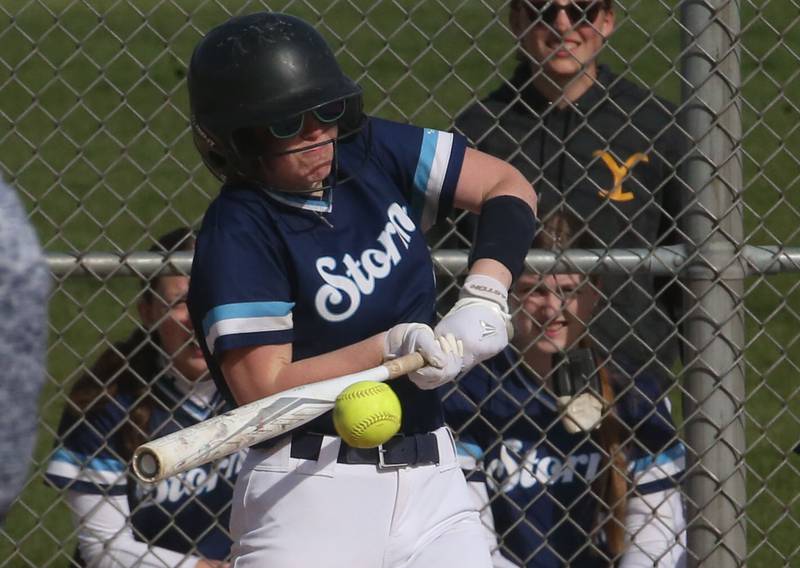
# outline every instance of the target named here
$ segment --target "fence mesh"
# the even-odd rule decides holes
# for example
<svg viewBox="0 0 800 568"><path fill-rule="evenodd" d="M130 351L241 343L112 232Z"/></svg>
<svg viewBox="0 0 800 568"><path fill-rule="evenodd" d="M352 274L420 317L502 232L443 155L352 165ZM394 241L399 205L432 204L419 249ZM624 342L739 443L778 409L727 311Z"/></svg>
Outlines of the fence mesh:
<svg viewBox="0 0 800 568"><path fill-rule="evenodd" d="M99 252L125 256L149 250L161 234L180 225L196 227L218 187L195 153L187 124L186 65L193 46L207 29L232 15L268 9L293 13L313 23L331 41L346 72L364 87L367 112L386 118L450 130L459 114L507 81L517 63L517 44L507 22L508 3L500 0L336 0L261 2L241 0L183 2L164 0L1 0L0 12L6 23L0 31L0 168L25 201L46 252L76 257ZM711 341L737 339L724 330L731 319L744 321L742 344L730 347L734 369L744 373L743 404L738 406L736 388L721 377L702 384L708 397L722 395L734 402L716 424L745 425L744 460L721 431L714 445L699 447L690 420L705 417L698 369L712 367L707 350L690 331L676 334L688 357L684 367L674 366L666 395L693 464L724 449L747 484L744 499L727 495L727 475L705 488L707 500L730 497L736 522L713 535L721 549L730 546L725 533L746 528L746 547L732 549L733 563L706 565L791 566L800 565L800 382L800 289L792 265L785 273L755 269L745 256L746 247L773 247L778 252L798 246L800 221L800 5L796 0L685 1L627 0L616 2L616 28L600 58L616 73L685 109L688 81L680 66L689 52L685 10L709 10L716 25L729 26L725 13L737 13L740 29L728 28L740 78L728 77L733 100L741 112L741 136L717 115L708 127L733 140L730 156L710 164L715 173L734 162L742 163L742 184L729 177L730 208L710 213L694 230L695 244L724 237L729 264L710 276L678 272L680 265L663 269L689 295L705 294L695 281L728 287L728 302L711 303L713 313L684 315L711 321ZM141 325L136 308L141 285L120 262L99 270L56 269L51 304L48 382L41 401L40 433L30 480L0 532L0 566L71 566L77 531L61 493L43 483L44 470L59 445L57 426L71 387L103 351ZM463 249L471 238L463 219L453 218L431 234L431 246L441 260L442 303L451 302L459 271L444 258L449 249ZM699 528L713 506L698 501L689 506L690 522ZM690 533L689 556L702 563L708 560L708 549ZM623 286L637 288L632 268L610 268ZM518 164L530 160L519 143L502 157ZM610 294L605 310L615 313L628 297ZM719 220L733 217L744 225L740 232ZM729 280L728 267L749 266ZM705 226L709 240L696 232Z"/></svg>

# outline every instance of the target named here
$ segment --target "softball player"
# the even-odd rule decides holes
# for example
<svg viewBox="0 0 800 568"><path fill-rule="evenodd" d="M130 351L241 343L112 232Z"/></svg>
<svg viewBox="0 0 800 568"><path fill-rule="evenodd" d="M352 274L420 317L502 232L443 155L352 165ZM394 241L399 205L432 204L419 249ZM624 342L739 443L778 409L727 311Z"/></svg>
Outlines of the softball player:
<svg viewBox="0 0 800 568"><path fill-rule="evenodd" d="M137 308L144 327L152 329L150 334L138 328L126 340L106 350L70 391L70 402L61 419L57 446L47 467L46 478L53 485L64 490L77 530L78 545L74 560L76 566L162 568L227 568L231 544L227 527L234 482L244 460L244 451L149 486L134 483L127 469L134 448L148 440L194 425L212 416L221 406L221 397L208 377L207 366L194 338L185 301L190 279L184 276L156 276L145 287ZM154 251L192 250L194 241L188 228L179 228L162 237Z"/></svg>
<svg viewBox="0 0 800 568"><path fill-rule="evenodd" d="M582 218L604 248L645 248L681 243L677 227L688 194L677 170L687 152L687 141L676 124L674 106L599 64L597 59L616 24L613 0L511 0L508 24L519 41L519 65L508 79L486 99L473 105L455 121L458 129L477 144L478 148L512 163L536 186L541 219L566 204ZM608 275L601 284L610 304L592 321L592 334L598 344L615 356L619 354L638 366L651 365L666 376L679 355L676 323L681 304L679 286L669 287L664 279L647 275L621 276Z"/></svg>
<svg viewBox="0 0 800 568"><path fill-rule="evenodd" d="M586 336L586 324L591 318L599 297L595 282L579 274L540 275L524 274L514 287L519 309L514 317L515 344L458 380L458 389L445 399L447 421L459 437L459 450L473 494L486 514L486 524L500 536L501 545L495 556L495 567L559 568L565 566L642 568L646 567L673 568L685 565L684 511L677 484L684 467L684 447L677 439L668 404L658 378L642 372L633 379L595 348ZM580 223L562 213L549 217L533 247L546 249L593 248L593 241L573 240Z"/></svg>
<svg viewBox="0 0 800 568"><path fill-rule="evenodd" d="M500 351L508 342L507 288L520 270L535 227L533 189L512 166L466 147L461 136L363 116L360 88L342 73L325 40L303 20L276 13L260 13L231 19L209 32L196 47L191 59L188 82L195 142L206 164L225 184L205 215L194 260L189 301L192 318L214 379L232 402L241 404L294 386L373 367L390 358L420 350L430 365L391 384L404 406L400 435L375 450L349 448L335 435L329 414L250 453L236 487L231 521L236 567L485 567L490 563L475 509L471 505L449 431L444 427L438 386L452 379L462 370ZM481 212L479 235L462 298L432 331L435 294L432 262L422 232L455 206Z"/></svg>

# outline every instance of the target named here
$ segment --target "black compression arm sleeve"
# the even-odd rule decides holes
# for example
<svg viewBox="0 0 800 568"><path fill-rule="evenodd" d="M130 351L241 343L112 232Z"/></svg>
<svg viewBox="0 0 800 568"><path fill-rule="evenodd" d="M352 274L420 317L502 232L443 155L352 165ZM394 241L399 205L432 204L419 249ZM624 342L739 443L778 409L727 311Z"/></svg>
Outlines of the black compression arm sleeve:
<svg viewBox="0 0 800 568"><path fill-rule="evenodd" d="M476 239L470 257L470 265L480 258L494 259L508 268L514 281L522 273L526 256L535 235L538 223L529 205L523 200L514 196L504 195L490 199L483 204L478 221Z"/></svg>

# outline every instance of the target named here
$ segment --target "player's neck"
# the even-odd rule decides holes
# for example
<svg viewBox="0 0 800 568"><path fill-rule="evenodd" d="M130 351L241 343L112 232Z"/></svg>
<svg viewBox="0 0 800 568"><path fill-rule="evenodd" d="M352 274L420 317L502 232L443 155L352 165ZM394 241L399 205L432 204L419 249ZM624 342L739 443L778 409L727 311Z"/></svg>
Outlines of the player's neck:
<svg viewBox="0 0 800 568"><path fill-rule="evenodd" d="M523 353L523 358L525 362L535 373L542 382L546 381L552 368L552 354L531 348Z"/></svg>

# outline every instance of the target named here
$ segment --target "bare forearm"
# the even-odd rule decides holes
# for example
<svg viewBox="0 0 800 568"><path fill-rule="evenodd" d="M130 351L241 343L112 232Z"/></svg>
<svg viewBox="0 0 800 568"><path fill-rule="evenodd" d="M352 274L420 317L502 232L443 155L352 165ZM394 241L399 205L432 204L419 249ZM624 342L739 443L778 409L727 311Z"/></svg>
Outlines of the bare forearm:
<svg viewBox="0 0 800 568"><path fill-rule="evenodd" d="M261 346L230 351L225 355L222 366L226 380L234 396L240 405L301 385L315 382L371 368L381 364L383 360L383 352L384 332L359 342L328 353L296 361L291 361L291 346Z"/></svg>
<svg viewBox="0 0 800 568"><path fill-rule="evenodd" d="M294 362L284 367L276 379L276 391L284 390L302 384L314 382L355 372L360 371L380 365L383 361L383 342L385 333L381 333L365 340L328 353Z"/></svg>

